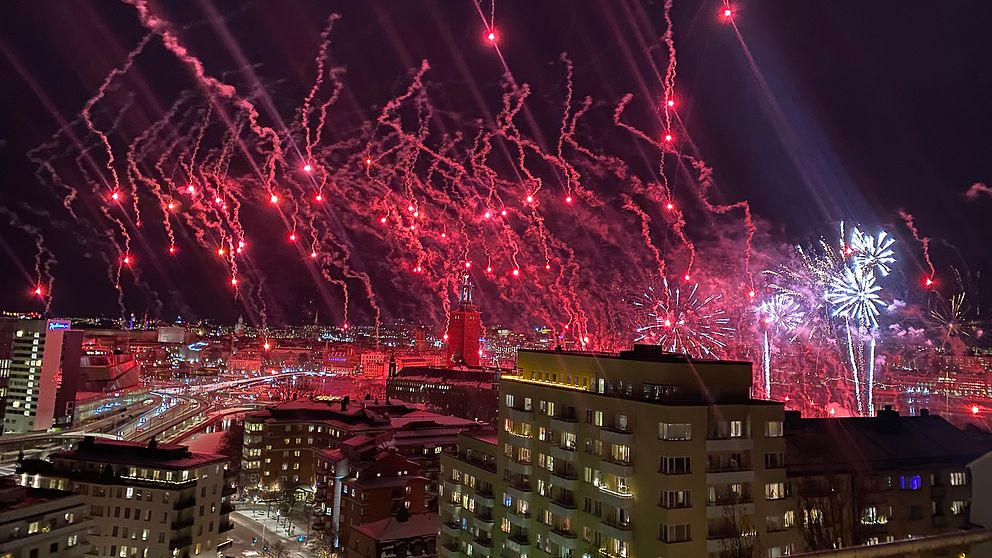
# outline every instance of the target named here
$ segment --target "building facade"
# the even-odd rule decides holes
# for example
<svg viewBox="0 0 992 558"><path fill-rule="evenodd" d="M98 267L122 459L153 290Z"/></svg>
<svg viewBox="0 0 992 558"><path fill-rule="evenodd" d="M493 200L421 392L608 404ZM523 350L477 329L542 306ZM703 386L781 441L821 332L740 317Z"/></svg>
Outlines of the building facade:
<svg viewBox="0 0 992 558"><path fill-rule="evenodd" d="M817 551L840 547L881 544L948 534L971 528L972 477L967 466L992 448L987 434L983 440L967 434L945 420L924 410L920 416L905 416L888 407L879 411L876 417L818 419L800 417L798 412L787 412L785 426L787 447L786 462L790 494L795 502L797 522L804 550Z"/></svg>
<svg viewBox="0 0 992 558"><path fill-rule="evenodd" d="M246 416L242 464L243 488L248 496L266 497L289 490L300 491L299 498L311 498L315 490L317 463L315 452L338 448L346 441L359 437L374 439L381 448L390 447L419 465L422 475L430 479L430 493L436 495L442 450L455 448L458 433L478 425L474 421L432 413L399 402L353 401L346 398L338 401L300 400L273 406Z"/></svg>
<svg viewBox="0 0 992 558"><path fill-rule="evenodd" d="M93 522L88 519L88 509L82 496L67 491L22 487L3 479L0 483L0 556L11 558L82 558L88 550L87 534Z"/></svg>
<svg viewBox="0 0 992 558"><path fill-rule="evenodd" d="M186 446L166 444L127 442L87 438L73 450L52 454L51 461L25 460L18 464L19 483L26 486L72 491L82 496L93 524L89 539L91 546L87 556L114 558L218 558L218 545L224 544L233 525L228 518L233 506L228 499L235 493L232 475L227 472L227 456L191 452Z"/></svg>
<svg viewBox="0 0 992 558"><path fill-rule="evenodd" d="M615 558L671 556L781 556L793 552L797 542L791 502L786 495L782 404L751 399L751 363L720 361L691 361L653 346L639 346L616 355L520 350L516 372L502 376L495 478L489 470L475 468L470 483L494 481L493 529L465 509L485 509L486 497L465 488L465 474L468 445L445 473L445 481L462 482L458 492L459 508L454 510L454 494L444 494L441 554L497 556L512 558L539 555L572 558L600 555ZM473 458L492 451L491 445L472 447ZM491 533L491 540L480 539L478 533Z"/></svg>
<svg viewBox="0 0 992 558"><path fill-rule="evenodd" d="M8 433L24 433L71 425L79 379L79 373L83 332L71 329L71 323L63 320L18 320L13 330L13 338L10 349L10 362L7 373L3 432Z"/></svg>
<svg viewBox="0 0 992 558"><path fill-rule="evenodd" d="M489 424L495 420L498 401L498 376L501 371L491 368L448 368L417 366L407 366L392 372L386 380L386 397L418 405L423 405L442 414L456 416Z"/></svg>
<svg viewBox="0 0 992 558"><path fill-rule="evenodd" d="M465 365L475 367L479 367L482 359L480 339L483 333L481 315L473 300L473 285L466 274L459 290L459 298L457 306L451 311L445 335L446 345L446 352L445 365Z"/></svg>

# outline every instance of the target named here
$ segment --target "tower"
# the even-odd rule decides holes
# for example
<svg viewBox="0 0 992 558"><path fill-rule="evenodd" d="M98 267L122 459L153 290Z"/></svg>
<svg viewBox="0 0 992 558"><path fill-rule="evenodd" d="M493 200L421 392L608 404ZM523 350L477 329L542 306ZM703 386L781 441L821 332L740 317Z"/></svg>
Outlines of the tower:
<svg viewBox="0 0 992 558"><path fill-rule="evenodd" d="M481 315L473 301L473 286L468 275L465 275L459 289L458 306L451 312L447 329L446 364L451 365L457 365L480 366L480 339L482 331Z"/></svg>

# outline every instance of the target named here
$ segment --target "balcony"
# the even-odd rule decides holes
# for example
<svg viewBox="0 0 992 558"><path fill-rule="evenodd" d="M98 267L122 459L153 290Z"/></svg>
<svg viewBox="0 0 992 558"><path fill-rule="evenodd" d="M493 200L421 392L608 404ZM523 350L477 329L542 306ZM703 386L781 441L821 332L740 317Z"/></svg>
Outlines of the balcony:
<svg viewBox="0 0 992 558"><path fill-rule="evenodd" d="M444 521L441 526L441 531L446 534L454 538L459 538L461 531L460 525L453 521Z"/></svg>
<svg viewBox="0 0 992 558"><path fill-rule="evenodd" d="M615 489L604 485L600 485L597 487L600 492L602 500L616 507L627 509L631 506L631 502L633 498L633 493L628 489Z"/></svg>
<svg viewBox="0 0 992 558"><path fill-rule="evenodd" d="M548 500L549 510L556 515L563 517L571 518L574 517L577 511L577 505L573 496L569 494L570 495L560 495L552 499Z"/></svg>
<svg viewBox="0 0 992 558"><path fill-rule="evenodd" d="M225 521L220 523L218 533L224 533L230 531L234 529L234 523L230 521Z"/></svg>
<svg viewBox="0 0 992 558"><path fill-rule="evenodd" d="M169 548L174 550L177 549L181 549L190 546L192 543L192 536L182 536L170 539L169 544Z"/></svg>
<svg viewBox="0 0 992 558"><path fill-rule="evenodd" d="M525 553L529 550L530 544L528 536L525 534L515 533L507 536L506 542L506 546L512 550L519 553L523 552Z"/></svg>
<svg viewBox="0 0 992 558"><path fill-rule="evenodd" d="M706 476L706 480L707 484L715 485L724 484L740 484L753 482L755 478L755 472L751 469L746 469L742 470L731 470L716 472L707 471Z"/></svg>
<svg viewBox="0 0 992 558"><path fill-rule="evenodd" d="M494 524L494 519L491 514L485 516L481 516L477 515L473 517L473 522L474 526L484 532L492 529Z"/></svg>
<svg viewBox="0 0 992 558"><path fill-rule="evenodd" d="M567 469L549 471L554 485L564 489L575 490L578 485L578 480L577 473L573 470Z"/></svg>
<svg viewBox="0 0 992 558"><path fill-rule="evenodd" d="M528 527L530 523L531 515L528 511L521 511L514 508L506 509L506 517L511 524L524 528Z"/></svg>
<svg viewBox="0 0 992 558"><path fill-rule="evenodd" d="M632 477L634 474L634 467L629 461L627 462L620 461L608 456L602 458L600 464L599 468L602 473L607 474L624 477Z"/></svg>
<svg viewBox="0 0 992 558"><path fill-rule="evenodd" d="M533 421L534 414L533 410L526 410L514 407L502 407L500 410L501 418L509 419L516 423L521 422L525 422L529 423Z"/></svg>
<svg viewBox="0 0 992 558"><path fill-rule="evenodd" d="M548 454L556 459L572 462L575 457L575 448L568 448L558 445L552 445L548 450Z"/></svg>
<svg viewBox="0 0 992 558"><path fill-rule="evenodd" d="M223 515L229 514L235 511L235 505L228 503L223 503L220 508L220 514Z"/></svg>
<svg viewBox="0 0 992 558"><path fill-rule="evenodd" d="M442 483L443 490L445 494L449 494L457 492L461 492L461 480L455 481L449 479L445 479Z"/></svg>
<svg viewBox="0 0 992 558"><path fill-rule="evenodd" d="M439 555L443 558L460 558L464 555L460 551L458 544L444 544L439 547Z"/></svg>
<svg viewBox="0 0 992 558"><path fill-rule="evenodd" d="M493 543L491 538L476 537L472 542L473 550L473 555L491 556Z"/></svg>
<svg viewBox="0 0 992 558"><path fill-rule="evenodd" d="M533 468L532 464L528 462L523 462L512 460L506 462L506 467L509 471L520 474L524 475L528 475L532 474Z"/></svg>
<svg viewBox="0 0 992 558"><path fill-rule="evenodd" d="M194 507L196 503L196 499L193 497L178 501L173 505L173 510L182 510Z"/></svg>
<svg viewBox="0 0 992 558"><path fill-rule="evenodd" d="M475 499L477 504L486 507L490 507L490 508L494 506L494 498L493 493L491 487L486 489L480 489L475 492Z"/></svg>
<svg viewBox="0 0 992 558"><path fill-rule="evenodd" d="M171 529L174 531L179 531L183 529L189 528L193 526L195 522L195 518L191 517L186 519L180 519L171 523Z"/></svg>
<svg viewBox="0 0 992 558"><path fill-rule="evenodd" d="M605 536L622 541L629 542L633 541L633 528L630 522L623 524L610 520L605 520L601 522L600 531Z"/></svg>
<svg viewBox="0 0 992 558"><path fill-rule="evenodd" d="M579 422L575 416L569 416L564 415L560 416L550 416L550 424L551 428L557 431L564 432L575 433Z"/></svg>
<svg viewBox="0 0 992 558"><path fill-rule="evenodd" d="M604 426L600 431L600 438L604 444L620 444L629 445L633 443L634 436L628 425L626 429L615 426Z"/></svg>
<svg viewBox="0 0 992 558"><path fill-rule="evenodd" d="M573 549L578 547L578 540L575 532L556 528L553 528L548 534L549 540L554 543L563 548Z"/></svg>
<svg viewBox="0 0 992 558"><path fill-rule="evenodd" d="M524 483L517 481L518 482L513 482L507 485L507 492L516 498L521 498L529 501L532 489L529 483Z"/></svg>
<svg viewBox="0 0 992 558"><path fill-rule="evenodd" d="M706 439L706 449L708 453L727 451L737 451L752 450L754 446L754 440L749 438L739 437L725 437L713 436Z"/></svg>

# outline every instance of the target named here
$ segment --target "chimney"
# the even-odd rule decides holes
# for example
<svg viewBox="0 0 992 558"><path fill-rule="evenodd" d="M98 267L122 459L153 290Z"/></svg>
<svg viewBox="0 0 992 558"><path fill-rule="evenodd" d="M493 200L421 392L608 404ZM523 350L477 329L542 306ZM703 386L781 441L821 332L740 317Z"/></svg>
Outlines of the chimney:
<svg viewBox="0 0 992 558"><path fill-rule="evenodd" d="M924 417L929 417L930 413L929 409L923 407L920 411L919 416Z"/></svg>
<svg viewBox="0 0 992 558"><path fill-rule="evenodd" d="M350 402L350 396L346 395L342 398L341 403L341 411L346 411L347 407Z"/></svg>

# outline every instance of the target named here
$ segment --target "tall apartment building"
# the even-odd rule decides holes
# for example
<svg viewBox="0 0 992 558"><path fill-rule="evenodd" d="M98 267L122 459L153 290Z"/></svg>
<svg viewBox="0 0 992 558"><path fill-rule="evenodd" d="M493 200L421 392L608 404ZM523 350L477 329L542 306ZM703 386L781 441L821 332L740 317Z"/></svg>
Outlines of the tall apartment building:
<svg viewBox="0 0 992 558"><path fill-rule="evenodd" d="M0 556L11 558L82 558L88 549L87 534L92 524L88 517L88 509L81 496L67 491L21 487L6 478L0 480Z"/></svg>
<svg viewBox="0 0 992 558"><path fill-rule="evenodd" d="M478 425L474 421L432 413L399 402L353 401L346 398L339 401L299 400L268 407L245 417L245 433L242 461L243 489L249 494L275 495L289 489L312 493L317 479L317 465L316 452L340 447L343 442L356 437L375 439L378 445L392 448L420 466L421 474L430 480L430 493L436 495L442 451L456 447L458 433Z"/></svg>
<svg viewBox="0 0 992 558"><path fill-rule="evenodd" d="M439 554L464 555L493 556L494 529L497 519L503 517L500 500L497 494L497 470L498 436L495 430L467 431L459 436L457 453L443 455L442 460L443 495L439 500L439 513L441 524L441 539L439 546Z"/></svg>
<svg viewBox="0 0 992 558"><path fill-rule="evenodd" d="M185 445L128 442L86 438L76 449L52 454L51 461L23 460L17 469L21 485L72 491L82 496L88 508L85 514L93 518L88 556L114 558L218 558L218 546L225 543L233 526L228 517L233 508L228 499L236 492L231 484L233 477L226 469L228 456L191 452Z"/></svg>
<svg viewBox="0 0 992 558"><path fill-rule="evenodd" d="M923 410L920 416L902 416L889 406L871 417L818 419L800 417L798 412L787 412L785 421L786 443L786 467L791 494L796 504L796 517L804 519L797 524L804 551L828 550L838 546L870 545L949 534L971 528L972 477L967 466L992 448L990 435L977 436L962 431L942 418Z"/></svg>
<svg viewBox="0 0 992 558"><path fill-rule="evenodd" d="M562 558L601 556L617 558L672 556L714 557L752 555L774 557L792 553L797 541L791 500L787 499L782 404L751 399L751 363L722 361L690 361L683 356L664 353L659 347L638 345L631 351L607 354L520 350L516 372L502 376L493 507L488 509L484 483L493 478L490 469L467 467L469 445L445 472L445 481L460 482L458 508L451 499L455 487L445 485L441 554L456 557L478 554L508 558L549 555ZM465 474L469 469L476 487L483 482L483 493L466 489ZM473 459L492 450L482 443L472 446ZM493 528L476 516L492 512ZM490 532L491 540L478 536Z"/></svg>
<svg viewBox="0 0 992 558"><path fill-rule="evenodd" d="M62 320L18 320L12 332L13 336L10 351L10 362L7 371L3 432L8 433L21 433L35 431L44 431L56 426L69 426L72 421L79 374L83 331L72 330L69 322Z"/></svg>

